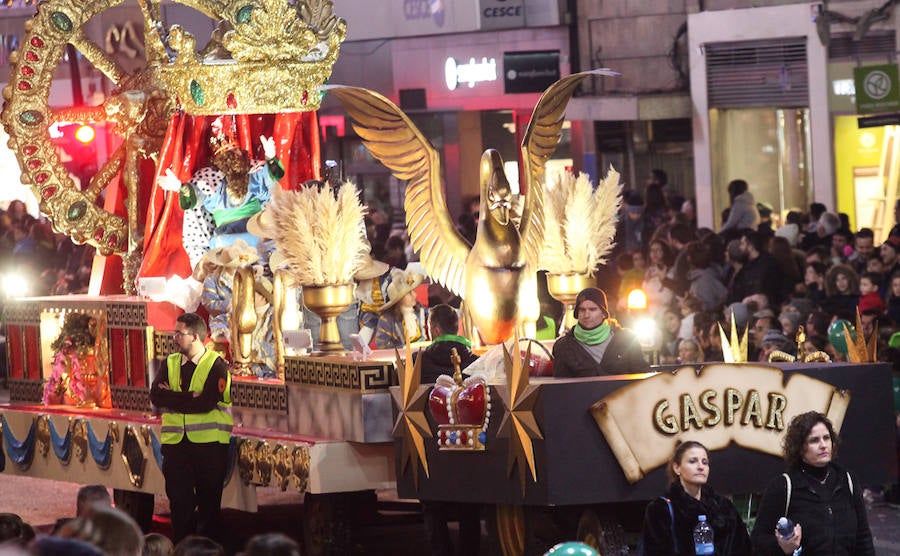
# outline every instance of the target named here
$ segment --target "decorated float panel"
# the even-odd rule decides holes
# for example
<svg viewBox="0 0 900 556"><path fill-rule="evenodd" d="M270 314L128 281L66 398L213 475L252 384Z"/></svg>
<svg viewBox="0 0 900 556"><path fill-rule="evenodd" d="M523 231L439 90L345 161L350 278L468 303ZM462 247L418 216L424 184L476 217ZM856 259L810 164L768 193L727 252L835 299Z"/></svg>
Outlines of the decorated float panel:
<svg viewBox="0 0 900 556"><path fill-rule="evenodd" d="M67 296L13 301L4 306L4 319L13 334L10 338L10 403L0 408L4 472L82 483L100 483L135 492L164 494L160 463L159 420L149 402L148 385L157 372L165 369L165 356L175 348L171 332L155 330L146 320L156 304L122 296ZM341 357L286 357L285 380L234 380L232 393L235 422L232 469L224 503L232 507L255 510L255 495L250 485L265 485L317 494L393 487L393 450L390 441L390 393L392 363L383 359L355 362Z"/></svg>
<svg viewBox="0 0 900 556"><path fill-rule="evenodd" d="M781 363L777 367L754 364L710 364L665 372L580 379L510 378L507 384L486 387L490 409L472 412L472 390L485 386L464 386L452 396L450 415L457 415L456 425L486 426L483 446L448 447L441 430L447 428L448 412L433 403L398 405L398 420L420 418L420 445L397 433L397 479L400 496L434 500L540 506L570 505L649 500L665 490L665 465L679 440L702 441L711 450L712 484L720 493L761 492L770 479L782 472L781 437L792 416L813 410L827 414L841 432L840 460L869 484L888 483L896 477L890 367L886 364L817 364ZM414 389L424 401L430 389L422 386Z"/></svg>

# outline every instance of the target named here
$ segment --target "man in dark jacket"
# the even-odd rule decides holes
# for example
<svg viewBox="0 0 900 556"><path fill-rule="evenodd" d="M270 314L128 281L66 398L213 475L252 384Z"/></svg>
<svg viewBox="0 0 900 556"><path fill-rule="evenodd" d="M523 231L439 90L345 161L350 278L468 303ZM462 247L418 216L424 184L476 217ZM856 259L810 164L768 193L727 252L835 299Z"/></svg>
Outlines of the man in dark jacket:
<svg viewBox="0 0 900 556"><path fill-rule="evenodd" d="M574 312L579 322L553 345L554 377L561 378L596 376L643 372L648 369L638 340L632 332L619 326L615 320L610 318L605 292L592 286L581 291L576 298Z"/></svg>
<svg viewBox="0 0 900 556"><path fill-rule="evenodd" d="M457 334L459 327L458 313L450 306L442 303L429 309L428 323L432 344L422 351L421 384L434 384L440 374L452 376L454 371L451 361L451 350L455 347L460 358L460 370L465 369L478 358L471 350L471 341L464 337Z"/></svg>
<svg viewBox="0 0 900 556"><path fill-rule="evenodd" d="M778 306L787 296L788 290L787 281L781 276L774 258L766 249L767 239L761 232L749 231L742 235L740 244L742 253L747 258L745 263L737 272L731 281L727 303L739 302L751 295L759 293L765 294L772 305Z"/></svg>
<svg viewBox="0 0 900 556"><path fill-rule="evenodd" d="M430 537L431 554L438 555L453 554L478 554L480 545L481 529L481 508L480 504L452 503L439 501L423 500L425 525ZM460 359L460 370L465 369L479 357L471 352L471 341L457 334L459 327L458 315L450 305L440 304L429 309L428 326L433 343L417 355L422 357L421 368L421 383L433 385L441 374L452 376L454 371L451 359L451 350L455 348ZM447 521L459 521L458 549L454 552Z"/></svg>

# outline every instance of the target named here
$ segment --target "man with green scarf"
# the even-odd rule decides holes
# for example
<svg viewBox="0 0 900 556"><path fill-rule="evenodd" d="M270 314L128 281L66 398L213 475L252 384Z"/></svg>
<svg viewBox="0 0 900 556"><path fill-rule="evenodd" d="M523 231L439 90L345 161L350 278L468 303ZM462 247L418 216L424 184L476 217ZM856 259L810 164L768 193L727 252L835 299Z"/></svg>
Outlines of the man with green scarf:
<svg viewBox="0 0 900 556"><path fill-rule="evenodd" d="M458 335L459 319L457 312L452 306L441 304L430 308L428 318L428 326L432 344L422 351L421 384L434 384L440 374L446 374L452 377L454 370L451 361L451 349L455 347L460 358L460 367L462 371L478 358L471 350L471 341L463 336Z"/></svg>
<svg viewBox="0 0 900 556"><path fill-rule="evenodd" d="M481 528L481 505L473 503L458 503L428 500L422 500L424 507L424 519L431 546L431 554L478 554L480 550ZM433 385L441 374L452 376L454 372L451 356L452 349L456 349L460 362L460 370L465 369L479 357L471 351L471 340L459 335L459 318L455 309L443 303L429 308L428 326L432 344L418 354L422 357L421 374L421 383ZM459 521L458 545L454 551L449 531L448 521Z"/></svg>
<svg viewBox="0 0 900 556"><path fill-rule="evenodd" d="M635 335L629 330L620 327L616 321L610 318L605 293L598 288L592 287L582 290L577 296L574 310L578 323L553 345L554 367L554 377L561 378L596 376L643 372L648 369L648 365L644 359L640 344Z"/></svg>

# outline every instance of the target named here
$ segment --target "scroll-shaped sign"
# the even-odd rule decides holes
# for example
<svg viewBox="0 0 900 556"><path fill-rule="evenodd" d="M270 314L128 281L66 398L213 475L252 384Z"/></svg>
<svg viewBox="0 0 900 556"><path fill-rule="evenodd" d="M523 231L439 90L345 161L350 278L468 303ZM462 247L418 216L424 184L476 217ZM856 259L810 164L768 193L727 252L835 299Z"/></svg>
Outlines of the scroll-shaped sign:
<svg viewBox="0 0 900 556"><path fill-rule="evenodd" d="M700 368L684 367L672 373L662 373L619 389L595 403L591 408L592 414L622 468L628 482L633 484L651 470L667 463L678 439L687 438L701 442L711 450L726 448L731 442L743 447L774 455L781 455L781 440L787 425L795 415L814 410L826 414L839 432L850 400L850 392L836 389L833 385L799 373L793 374L786 383L782 369L760 365L714 364Z"/></svg>

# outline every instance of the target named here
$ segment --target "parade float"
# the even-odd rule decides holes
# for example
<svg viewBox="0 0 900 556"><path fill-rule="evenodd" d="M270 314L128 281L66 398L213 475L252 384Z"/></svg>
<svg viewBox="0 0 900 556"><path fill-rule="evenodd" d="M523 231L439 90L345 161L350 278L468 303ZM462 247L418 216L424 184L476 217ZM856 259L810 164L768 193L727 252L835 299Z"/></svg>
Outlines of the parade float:
<svg viewBox="0 0 900 556"><path fill-rule="evenodd" d="M343 553L340 523L374 502L377 489L396 488L401 498L483 504L489 507L505 554L522 554L537 520L560 523L560 538L581 537L606 550L622 545L607 517L629 503L640 504L662 492L664 460L680 437L697 438L714 450L717 489L726 493L759 491L779 470L780 436L791 416L813 409L826 413L845 434L842 460L869 483L887 482L896 477L889 369L886 365L781 363L777 366L720 364L590 379L534 378L531 350L512 349L495 360L492 376L444 377L435 385L421 384L411 355L355 358L343 353L334 319L352 302L353 277L365 260L365 250L319 236L318 247L299 244L303 229L353 232L358 211L327 188L302 184L320 178L317 110L324 94L338 99L370 153L407 184L405 208L409 237L431 279L461 297L467 335L495 351L534 328L538 269L548 270L551 294L569 306L608 253L618 201L618 177L607 178L596 193L554 200L543 169L559 141L566 104L582 81L607 71L580 72L563 78L544 92L522 137L522 203L516 203L496 151L488 150L481 159L481 208L477 239L471 247L456 231L445 200L438 153L397 105L374 91L326 83L347 29L328 0L181 0L219 23L205 48L176 22L162 21L159 2L141 0L147 65L131 73L122 68L84 31L88 20L121 1L50 0L40 3L13 62L2 117L23 174L56 230L98 249L88 295L6 300L3 316L8 338L10 404L0 407L2 472L115 487L118 504L145 520L164 487L160 466L159 421L149 404L149 384L173 348L174 317L189 306L185 300L155 301L147 297L198 282L208 291L230 291L205 304L211 322L222 315L230 342L224 349L233 366L234 451L223 503L254 511L256 486L273 486L305 495L304 536L309 554ZM236 242L209 250L221 222L196 208L213 177L228 186L232 176L205 172L213 158L236 149L245 152L244 171L276 182L268 198L242 213L259 244L269 241L267 283L248 266L257 259ZM61 163L48 130L57 122L102 122L118 139L109 158L86 184L75 184ZM47 100L55 69L71 46L115 84L115 92L97 106L51 107ZM291 354L284 335L300 301L323 319L317 356ZM348 214L341 226L312 216ZM555 260L540 253L556 238Z"/></svg>

